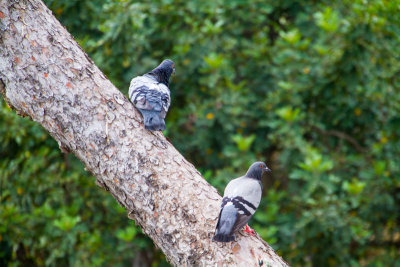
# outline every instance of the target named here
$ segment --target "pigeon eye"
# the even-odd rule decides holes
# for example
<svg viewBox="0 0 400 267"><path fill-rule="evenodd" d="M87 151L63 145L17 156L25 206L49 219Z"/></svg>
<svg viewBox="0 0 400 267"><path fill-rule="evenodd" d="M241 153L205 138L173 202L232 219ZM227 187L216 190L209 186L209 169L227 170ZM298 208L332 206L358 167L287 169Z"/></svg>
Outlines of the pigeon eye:
<svg viewBox="0 0 400 267"><path fill-rule="evenodd" d="M263 168L263 165L260 164L259 167L262 168Z"/></svg>

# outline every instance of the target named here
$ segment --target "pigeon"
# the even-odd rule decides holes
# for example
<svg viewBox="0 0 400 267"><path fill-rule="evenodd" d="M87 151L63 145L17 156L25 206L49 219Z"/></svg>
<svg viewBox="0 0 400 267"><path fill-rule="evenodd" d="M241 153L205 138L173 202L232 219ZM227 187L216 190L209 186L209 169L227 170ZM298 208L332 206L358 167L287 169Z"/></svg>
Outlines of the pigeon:
<svg viewBox="0 0 400 267"><path fill-rule="evenodd" d="M166 128L164 120L168 111L170 104L170 99L169 80L172 73L175 73L174 63L171 59L166 59L157 67L151 71L141 76L136 77L131 80L129 91L129 96L130 100L143 116L145 128L148 130L153 131L165 130Z"/></svg>
<svg viewBox="0 0 400 267"><path fill-rule="evenodd" d="M250 233L253 235L254 230L253 230L248 227L247 223L255 212L260 202L262 194L262 189L261 178L263 173L272 171L262 162L255 162L250 167L246 174L229 182L225 189L218 220L213 241L224 242L230 242L235 240L234 233L246 225L245 231Z"/></svg>

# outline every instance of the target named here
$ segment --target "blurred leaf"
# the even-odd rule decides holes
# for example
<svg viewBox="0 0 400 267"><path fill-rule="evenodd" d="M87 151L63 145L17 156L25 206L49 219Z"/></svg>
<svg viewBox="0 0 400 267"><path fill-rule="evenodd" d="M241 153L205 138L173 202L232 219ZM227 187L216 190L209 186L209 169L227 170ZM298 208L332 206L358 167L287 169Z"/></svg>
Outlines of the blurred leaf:
<svg viewBox="0 0 400 267"><path fill-rule="evenodd" d="M247 137L242 136L242 135L237 134L233 136L232 135L232 140L236 143L239 150L241 151L245 151L249 150L250 147L254 141L256 137L255 133Z"/></svg>

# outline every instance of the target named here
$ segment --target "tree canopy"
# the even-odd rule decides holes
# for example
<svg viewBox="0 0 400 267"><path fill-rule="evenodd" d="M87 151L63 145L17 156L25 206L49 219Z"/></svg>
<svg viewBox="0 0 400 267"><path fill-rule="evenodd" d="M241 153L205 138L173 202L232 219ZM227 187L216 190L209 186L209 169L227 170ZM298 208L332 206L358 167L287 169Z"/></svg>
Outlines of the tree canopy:
<svg viewBox="0 0 400 267"><path fill-rule="evenodd" d="M374 0L370 1L303 1L299 0L259 1L255 0L157 1L111 1L45 0L47 4L99 67L123 93L127 93L130 79L150 70L165 58L172 58L176 65L176 73L170 84L172 100L165 133L176 148L201 171L208 181L222 191L229 180L244 173L251 162L263 159L272 170L272 176L265 177L263 198L257 213L249 224L292 266L396 266L400 244L400 95L399 84L400 24L399 1ZM135 257L144 260L149 264L167 265L161 254L125 214L112 197L98 189L80 162L70 155L62 154L54 140L37 124L19 117L0 99L0 168L1 188L0 263L15 266L35 265L40 266L129 266Z"/></svg>

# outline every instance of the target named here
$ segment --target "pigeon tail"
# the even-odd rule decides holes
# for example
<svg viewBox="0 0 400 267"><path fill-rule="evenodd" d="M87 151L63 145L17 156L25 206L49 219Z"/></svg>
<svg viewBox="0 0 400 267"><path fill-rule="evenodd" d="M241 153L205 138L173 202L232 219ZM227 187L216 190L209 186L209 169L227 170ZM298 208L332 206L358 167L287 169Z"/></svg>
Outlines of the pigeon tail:
<svg viewBox="0 0 400 267"><path fill-rule="evenodd" d="M222 209L218 223L215 235L213 238L214 241L225 242L230 242L235 240L235 236L232 234L233 230L237 217L237 215L236 210L234 206L231 202L227 202L229 203Z"/></svg>
<svg viewBox="0 0 400 267"><path fill-rule="evenodd" d="M152 131L162 131L166 129L165 120L160 117L161 115L159 111L154 111L139 109L144 119L145 129Z"/></svg>
<svg viewBox="0 0 400 267"><path fill-rule="evenodd" d="M222 242L231 242L235 240L235 236L233 235L216 234L215 235L213 238L213 241Z"/></svg>

